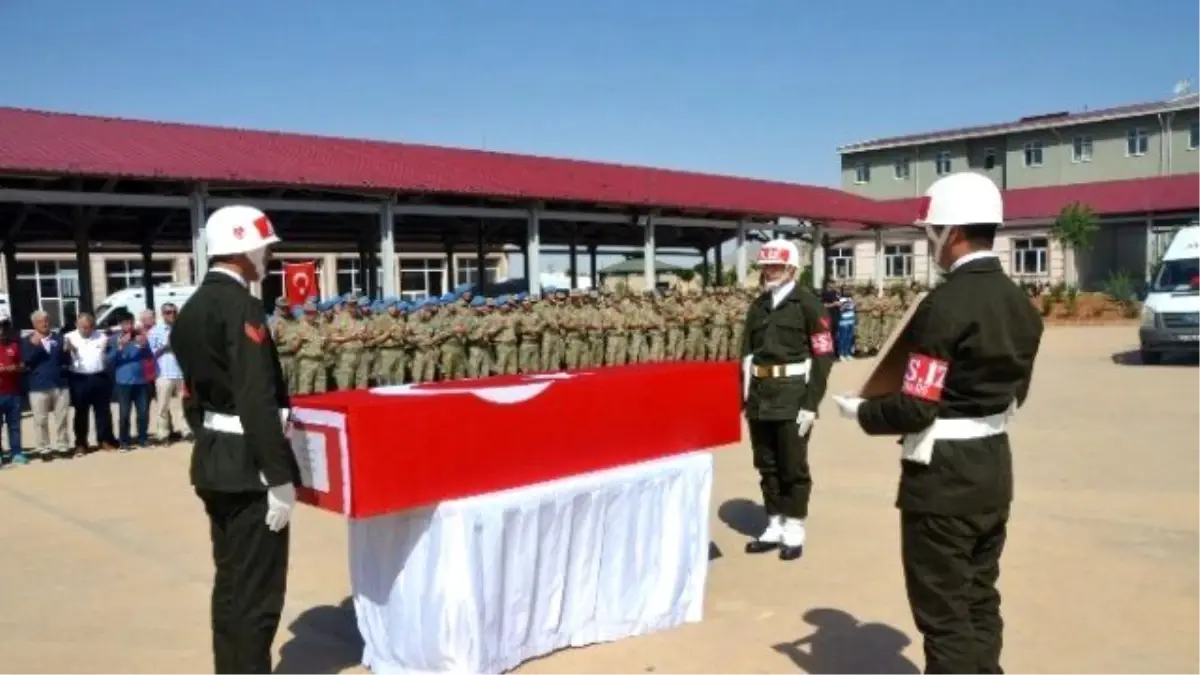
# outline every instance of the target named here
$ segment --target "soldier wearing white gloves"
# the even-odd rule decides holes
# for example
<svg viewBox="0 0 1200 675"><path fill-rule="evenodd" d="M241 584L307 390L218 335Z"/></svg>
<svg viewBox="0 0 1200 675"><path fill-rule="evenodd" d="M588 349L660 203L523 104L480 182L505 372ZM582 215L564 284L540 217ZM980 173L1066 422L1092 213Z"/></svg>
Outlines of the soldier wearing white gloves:
<svg viewBox="0 0 1200 675"><path fill-rule="evenodd" d="M755 554L778 550L781 560L794 560L801 557L806 536L805 526L812 484L808 461L808 444L820 401L824 395L835 352L829 317L815 294L795 282L799 267L799 251L793 242L775 239L762 245L757 261L762 271L765 291L748 307L741 350L743 403L748 425L755 467L760 475L762 496L769 523L765 530L746 545L746 553Z"/></svg>
<svg viewBox="0 0 1200 675"><path fill-rule="evenodd" d="M284 602L288 567L290 522L295 504L298 469L287 438L289 401L276 348L266 327L261 302L248 291L248 284L264 277L268 247L279 241L268 218L259 209L234 205L214 211L206 224L206 239L212 267L195 294L182 309L169 339L180 364L187 394L183 410L195 435L190 478L209 518L216 573L212 598L212 629L216 673L271 673L271 652Z"/></svg>

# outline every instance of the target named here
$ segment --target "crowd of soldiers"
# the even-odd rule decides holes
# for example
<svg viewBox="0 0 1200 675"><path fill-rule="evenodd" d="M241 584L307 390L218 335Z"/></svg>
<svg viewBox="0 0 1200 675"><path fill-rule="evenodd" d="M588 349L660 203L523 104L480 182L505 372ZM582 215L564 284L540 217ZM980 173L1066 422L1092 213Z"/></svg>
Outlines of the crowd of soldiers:
<svg viewBox="0 0 1200 675"><path fill-rule="evenodd" d="M415 302L347 296L292 309L281 298L270 321L290 390L297 395L392 384L415 383L665 361L735 359L738 355L744 314L754 294L750 290L717 287L691 293L672 292L631 295L547 288L542 296L519 294L485 298L466 292Z"/></svg>
<svg viewBox="0 0 1200 675"><path fill-rule="evenodd" d="M416 383L666 361L719 361L739 358L745 312L758 290L750 288L710 287L702 290L649 292L640 295L547 288L542 295L518 294L487 298L466 292L412 302L392 298L375 301L349 295L292 308L281 297L269 322L291 394L308 394L407 383ZM858 352L866 354L878 349L905 309L900 297L859 298Z"/></svg>

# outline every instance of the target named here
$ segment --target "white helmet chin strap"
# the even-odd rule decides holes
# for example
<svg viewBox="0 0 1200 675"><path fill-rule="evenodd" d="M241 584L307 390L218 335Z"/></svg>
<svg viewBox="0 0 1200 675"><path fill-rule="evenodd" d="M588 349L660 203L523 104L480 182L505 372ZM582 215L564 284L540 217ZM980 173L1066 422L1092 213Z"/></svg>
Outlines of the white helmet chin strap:
<svg viewBox="0 0 1200 675"><path fill-rule="evenodd" d="M251 251L246 252L246 256L253 266L260 281L265 278L266 270L266 247L262 247Z"/></svg>
<svg viewBox="0 0 1200 675"><path fill-rule="evenodd" d="M934 226L926 224L925 228L927 236L931 243L930 259L939 269L945 272L946 270L941 263L942 253L950 232L950 227L943 226L940 234L936 233Z"/></svg>

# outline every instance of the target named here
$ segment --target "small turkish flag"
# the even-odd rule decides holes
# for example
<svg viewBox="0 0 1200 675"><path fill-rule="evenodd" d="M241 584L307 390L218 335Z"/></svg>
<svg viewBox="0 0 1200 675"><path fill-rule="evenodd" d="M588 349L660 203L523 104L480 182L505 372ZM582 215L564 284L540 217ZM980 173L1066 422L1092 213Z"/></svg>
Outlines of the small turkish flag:
<svg viewBox="0 0 1200 675"><path fill-rule="evenodd" d="M319 296L319 288L317 276L317 270L315 260L295 263L283 263L283 290L289 306L301 305L311 297Z"/></svg>

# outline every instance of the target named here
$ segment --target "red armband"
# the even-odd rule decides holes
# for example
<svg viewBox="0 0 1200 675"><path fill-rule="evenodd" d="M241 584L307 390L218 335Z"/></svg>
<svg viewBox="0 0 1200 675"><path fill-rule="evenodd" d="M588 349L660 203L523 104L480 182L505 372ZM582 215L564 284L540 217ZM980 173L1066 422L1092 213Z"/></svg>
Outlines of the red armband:
<svg viewBox="0 0 1200 675"><path fill-rule="evenodd" d="M901 391L909 396L931 402L939 402L942 398L944 387L945 379L949 366L949 362L921 354L911 354L908 360Z"/></svg>
<svg viewBox="0 0 1200 675"><path fill-rule="evenodd" d="M810 338L810 344L812 353L816 356L828 356L834 353L834 341L832 335L829 331L820 332L812 334Z"/></svg>

